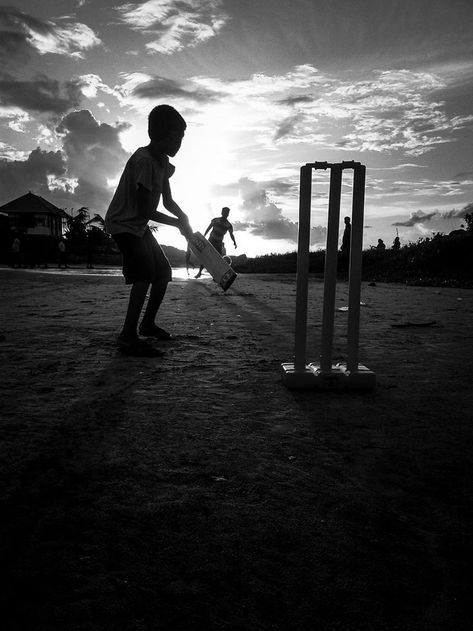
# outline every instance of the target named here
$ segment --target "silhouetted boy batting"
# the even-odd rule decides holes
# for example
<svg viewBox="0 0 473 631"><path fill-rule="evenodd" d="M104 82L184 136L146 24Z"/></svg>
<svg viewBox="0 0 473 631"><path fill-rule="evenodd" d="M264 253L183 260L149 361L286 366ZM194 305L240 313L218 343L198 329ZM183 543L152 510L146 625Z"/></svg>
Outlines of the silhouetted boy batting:
<svg viewBox="0 0 473 631"><path fill-rule="evenodd" d="M187 127L183 117L170 105L159 105L150 112L148 122L149 145L137 149L127 162L105 217L106 230L113 236L123 256L123 273L126 283L132 285L123 328L117 340L118 349L123 353L136 356L158 356L163 354L138 336L138 324L148 291L151 286L148 302L139 327L139 334L165 341L171 335L154 322L172 276L171 267L163 251L147 226L150 220L177 227L187 239L193 234L187 216L172 198L169 180L175 169L169 162L169 156L174 157L179 150ZM175 218L156 210L161 198L164 208L175 216Z"/></svg>

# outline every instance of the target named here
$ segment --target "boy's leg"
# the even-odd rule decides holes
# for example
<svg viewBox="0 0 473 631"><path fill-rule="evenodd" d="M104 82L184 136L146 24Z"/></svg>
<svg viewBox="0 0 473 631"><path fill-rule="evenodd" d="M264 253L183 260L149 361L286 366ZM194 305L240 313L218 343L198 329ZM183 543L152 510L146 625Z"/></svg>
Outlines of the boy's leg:
<svg viewBox="0 0 473 631"><path fill-rule="evenodd" d="M134 282L131 288L128 306L124 324L118 340L133 340L138 337L137 332L139 318L142 310L148 289L149 283L145 281Z"/></svg>
<svg viewBox="0 0 473 631"><path fill-rule="evenodd" d="M171 335L166 331L156 325L155 320L159 309L161 305L167 289L168 281L166 280L162 280L152 283L148 302L139 329L141 335L155 337L159 339L170 339Z"/></svg>
<svg viewBox="0 0 473 631"><path fill-rule="evenodd" d="M117 340L118 347L121 352L127 355L143 357L159 357L163 355L163 352L156 349L151 346L146 342L138 337L137 332L137 327L139 318L146 296L149 284L146 280L133 283L130 293L129 303L123 328Z"/></svg>
<svg viewBox="0 0 473 631"><path fill-rule="evenodd" d="M195 277L196 279L201 277L202 272L204 268L204 267L205 266L201 265L198 272Z"/></svg>
<svg viewBox="0 0 473 631"><path fill-rule="evenodd" d="M144 341L139 339L137 334L138 324L145 301L148 289L151 283L151 291L139 331L142 335L164 339L168 339L170 334L158 335L158 329L154 321L165 294L168 282L172 277L172 272L169 261L149 230L141 238L126 233L115 235L115 239L123 255L123 272L127 282L132 282L132 286L126 318L118 343L138 345L141 349L143 345L150 347ZM163 334L167 332L160 330Z"/></svg>

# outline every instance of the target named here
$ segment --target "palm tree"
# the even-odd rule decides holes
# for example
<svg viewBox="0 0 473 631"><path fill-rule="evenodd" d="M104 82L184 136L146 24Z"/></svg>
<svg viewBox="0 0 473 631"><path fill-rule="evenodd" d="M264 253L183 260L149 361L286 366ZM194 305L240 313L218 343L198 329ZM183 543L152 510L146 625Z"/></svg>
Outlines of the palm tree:
<svg viewBox="0 0 473 631"><path fill-rule="evenodd" d="M75 214L73 210L67 222L67 227L65 237L68 247L68 249L72 254L81 255L85 253L87 245L87 231L86 226L89 215L89 211L87 207L80 207Z"/></svg>

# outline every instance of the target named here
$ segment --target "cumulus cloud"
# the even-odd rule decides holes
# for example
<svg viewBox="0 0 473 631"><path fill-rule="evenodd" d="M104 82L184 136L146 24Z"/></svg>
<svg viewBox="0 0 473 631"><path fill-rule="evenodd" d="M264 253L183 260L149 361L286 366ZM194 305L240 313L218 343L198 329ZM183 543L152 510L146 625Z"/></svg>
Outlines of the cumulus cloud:
<svg viewBox="0 0 473 631"><path fill-rule="evenodd" d="M56 130L63 146L63 151L44 151L39 148L31 152L25 160L0 160L0 197L6 202L31 190L60 206L86 206L103 214L107 207L113 193L106 183L120 174L128 157L120 142L120 133L130 126L126 123L117 123L115 126L98 122L88 110L73 111L63 117Z"/></svg>
<svg viewBox="0 0 473 631"><path fill-rule="evenodd" d="M62 143L62 150L54 151L45 151L39 148L27 154L20 155L4 143L0 143L0 196L4 203L24 194L29 190L42 196L61 207L73 207L86 206L96 212L104 215L114 191L108 184L119 176L129 156L121 144L120 134L131 126L127 123L117 123L113 125L97 121L89 110L76 110L65 115L55 129L57 136L56 140Z"/></svg>
<svg viewBox="0 0 473 631"><path fill-rule="evenodd" d="M107 180L115 178L121 172L128 157L120 142L119 134L130 127L128 123L118 123L114 126L98 122L88 109L68 113L58 126L57 131L63 142L63 149L66 157L68 175L77 179L76 199L82 204L101 212L106 209L113 193L107 186Z"/></svg>
<svg viewBox="0 0 473 631"><path fill-rule="evenodd" d="M100 44L100 41L86 25L75 22L69 17L62 18L55 21L40 19L14 8L2 6L0 10L0 58L2 63L0 71L0 116L12 120L10 127L19 131L23 131L24 112L58 117L79 106L84 95L82 89L87 85L79 76L62 81L54 79L42 72L35 74L25 72L29 61L35 57L49 53L71 57L82 57L85 51Z"/></svg>
<svg viewBox="0 0 473 631"><path fill-rule="evenodd" d="M220 31L229 17L222 10L222 0L147 0L146 2L136 3L127 3L115 8L121 20L132 28L143 32L153 38L145 45L149 52L154 53L170 54L186 48L195 46L213 37Z"/></svg>
<svg viewBox="0 0 473 631"><path fill-rule="evenodd" d="M286 192L293 188L292 184L285 182L256 182L246 177L240 179L238 183L240 196L242 201L240 208L243 220L234 222L235 230L246 230L252 235L274 240L285 240L296 245L298 239L298 222L292 221L284 216L282 209L270 199L267 187ZM310 245L324 246L326 239L326 227L316 226L311 229Z"/></svg>
<svg viewBox="0 0 473 631"><path fill-rule="evenodd" d="M285 239L293 242L297 241L297 224L289 220L283 216L281 208L271 201L265 188L259 183L245 177L239 180L240 195L242 200L241 209L244 220L242 224L251 234L271 239ZM235 227L239 224L235 223Z"/></svg>
<svg viewBox="0 0 473 631"><path fill-rule="evenodd" d="M326 226L319 225L311 228L310 241L311 246L316 246L319 248L326 248L327 230Z"/></svg>
<svg viewBox="0 0 473 631"><path fill-rule="evenodd" d="M66 174L66 164L62 151L43 151L39 147L30 153L26 160L0 160L0 198L2 204L25 194L30 190L35 193L49 198L48 177L53 176L59 178Z"/></svg>
<svg viewBox="0 0 473 631"><path fill-rule="evenodd" d="M404 239L414 239L420 235L425 236L438 233L443 234L449 233L450 231L459 229L462 224L467 214L473 213L473 201L460 208L456 208L446 211L437 210L430 212L424 212L421 210L414 212L406 221L397 221L391 225L404 228Z"/></svg>
<svg viewBox="0 0 473 631"><path fill-rule="evenodd" d="M50 53L82 58L86 51L101 44L101 40L96 36L92 29L85 24L72 21L67 17L56 21L39 19L12 7L2 6L0 10L0 52L9 52L9 57L2 56L4 63L11 66L15 59L28 57L34 51L43 54Z"/></svg>
<svg viewBox="0 0 473 631"><path fill-rule="evenodd" d="M96 98L99 92L101 92L109 95L118 96L118 93L116 89L112 88L103 82L100 76L92 73L79 75L77 78L79 84L83 95L89 98Z"/></svg>

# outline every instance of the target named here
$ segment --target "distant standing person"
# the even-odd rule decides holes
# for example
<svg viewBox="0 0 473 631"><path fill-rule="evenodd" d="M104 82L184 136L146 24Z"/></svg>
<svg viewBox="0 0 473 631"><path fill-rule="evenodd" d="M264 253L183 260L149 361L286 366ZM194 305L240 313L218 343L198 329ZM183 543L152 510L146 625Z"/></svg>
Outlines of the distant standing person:
<svg viewBox="0 0 473 631"><path fill-rule="evenodd" d="M137 335L164 340L172 338L170 334L156 324L155 320L172 276L172 271L168 260L147 224L151 220L178 228L185 237L193 236L187 216L173 199L169 181L175 169L168 160L179 152L187 125L182 116L170 105L159 105L150 112L148 122L149 145L137 149L127 162L105 217L105 226L116 242L123 256L123 274L126 282L131 288L125 320L117 341L118 349L124 354L136 356L158 356L163 354ZM175 217L156 211L161 198L164 206ZM138 324L150 285L149 298L138 330Z"/></svg>
<svg viewBox="0 0 473 631"><path fill-rule="evenodd" d="M400 248L400 240L399 236L396 236L394 239L392 249L395 250L399 250Z"/></svg>
<svg viewBox="0 0 473 631"><path fill-rule="evenodd" d="M344 232L342 237L341 252L348 258L350 250L351 234L351 228L350 217L346 216L344 219L345 227Z"/></svg>
<svg viewBox="0 0 473 631"><path fill-rule="evenodd" d="M216 218L212 219L204 234L205 237L210 230L209 241L223 257L224 249L223 238L228 231L236 249L237 247L236 241L234 237L232 224L228 220L230 209L227 207L222 207L221 216ZM200 278L204 267L202 264L195 278Z"/></svg>
<svg viewBox="0 0 473 631"><path fill-rule="evenodd" d="M67 268L67 254L66 245L64 239L61 238L58 243L58 267L61 268L64 266L64 268Z"/></svg>
<svg viewBox="0 0 473 631"><path fill-rule="evenodd" d="M16 234L11 245L10 254L11 252L11 268L21 267L21 242L19 236Z"/></svg>
<svg viewBox="0 0 473 631"><path fill-rule="evenodd" d="M344 219L345 227L342 238L341 249L341 261L343 269L348 269L348 265L350 253L351 233L351 228L350 217L346 216Z"/></svg>

